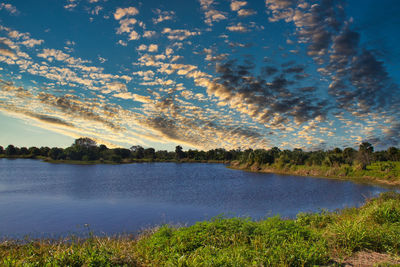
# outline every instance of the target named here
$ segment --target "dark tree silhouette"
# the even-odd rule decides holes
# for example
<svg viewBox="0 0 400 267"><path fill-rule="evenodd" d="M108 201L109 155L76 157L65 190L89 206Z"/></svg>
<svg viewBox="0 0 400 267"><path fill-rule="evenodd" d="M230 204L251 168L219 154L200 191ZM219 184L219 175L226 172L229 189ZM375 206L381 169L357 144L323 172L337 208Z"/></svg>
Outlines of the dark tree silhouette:
<svg viewBox="0 0 400 267"><path fill-rule="evenodd" d="M12 144L8 145L6 149L6 153L4 153L8 156L12 156L17 154L17 149L13 146L15 145L10 145Z"/></svg>
<svg viewBox="0 0 400 267"><path fill-rule="evenodd" d="M83 138L76 139L73 145L75 145L85 147L87 148L96 146L97 145L95 141L87 137L83 137Z"/></svg>
<svg viewBox="0 0 400 267"><path fill-rule="evenodd" d="M364 143L360 144L358 154L358 160L360 161L362 169L364 169L365 170L367 165L371 164L372 154L374 150L373 146L370 143L366 142L362 142Z"/></svg>
<svg viewBox="0 0 400 267"><path fill-rule="evenodd" d="M184 153L181 146L179 144L177 147L176 145L175 151L177 160L179 160L183 158L184 157Z"/></svg>

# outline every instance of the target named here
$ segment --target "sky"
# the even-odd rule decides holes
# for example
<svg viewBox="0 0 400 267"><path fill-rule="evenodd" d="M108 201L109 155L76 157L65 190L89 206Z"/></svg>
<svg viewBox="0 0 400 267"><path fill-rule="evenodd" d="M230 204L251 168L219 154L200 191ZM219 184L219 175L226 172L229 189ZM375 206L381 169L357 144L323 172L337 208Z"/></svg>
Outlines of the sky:
<svg viewBox="0 0 400 267"><path fill-rule="evenodd" d="M321 0L256 0L248 1L226 0L148 0L144 1L124 0L45 0L36 1L15 0L0 1L0 145L68 147L76 138L86 136L110 147L129 147L133 145L171 150L181 144L185 149L240 148L270 148L275 146L285 149L301 148L307 150L328 149L336 147L357 147L363 141L371 142L377 150L399 145L400 115L400 64L400 29L400 3L396 0Z"/></svg>

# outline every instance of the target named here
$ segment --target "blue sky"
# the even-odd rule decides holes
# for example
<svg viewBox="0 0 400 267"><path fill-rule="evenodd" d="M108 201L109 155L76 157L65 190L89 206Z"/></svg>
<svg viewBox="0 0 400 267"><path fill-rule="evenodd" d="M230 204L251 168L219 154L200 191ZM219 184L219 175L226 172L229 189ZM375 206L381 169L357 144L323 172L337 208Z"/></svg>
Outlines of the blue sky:
<svg viewBox="0 0 400 267"><path fill-rule="evenodd" d="M234 148L266 148L277 146L281 148L326 149L336 147L356 147L361 141L369 141L379 149L398 145L400 125L399 116L399 93L400 71L398 67L400 34L398 29L400 5L397 1L353 1L263 0L257 1L211 0L176 1L48 0L35 1L9 0L0 4L0 145L30 145L68 146L76 137L87 136L107 145L128 147L138 145L160 149L172 149L179 144L186 148L210 149L215 147Z"/></svg>

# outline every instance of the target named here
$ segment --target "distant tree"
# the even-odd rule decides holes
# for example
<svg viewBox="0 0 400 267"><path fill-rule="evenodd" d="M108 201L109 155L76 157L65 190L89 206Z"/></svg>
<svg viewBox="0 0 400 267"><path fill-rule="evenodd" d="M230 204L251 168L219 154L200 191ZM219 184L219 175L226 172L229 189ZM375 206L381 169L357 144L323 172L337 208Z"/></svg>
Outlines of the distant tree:
<svg viewBox="0 0 400 267"><path fill-rule="evenodd" d="M50 150L50 148L48 147L41 147L40 150L40 155L46 157L47 157Z"/></svg>
<svg viewBox="0 0 400 267"><path fill-rule="evenodd" d="M55 147L51 148L48 154L48 156L54 160L57 160L61 158L63 154L63 149L61 148L60 148Z"/></svg>
<svg viewBox="0 0 400 267"><path fill-rule="evenodd" d="M302 149L296 148L290 154L291 162L292 163L295 165L302 165L304 164L306 159L307 159L307 155Z"/></svg>
<svg viewBox="0 0 400 267"><path fill-rule="evenodd" d="M122 161L122 159L120 155L113 154L111 157L111 160L116 163L121 163Z"/></svg>
<svg viewBox="0 0 400 267"><path fill-rule="evenodd" d="M138 145L134 146L133 145L130 149L133 157L137 159L142 159L144 156L144 148L142 146Z"/></svg>
<svg viewBox="0 0 400 267"><path fill-rule="evenodd" d="M374 150L373 146L369 143L368 142L364 142L360 144L358 154L358 160L360 161L362 169L366 169L366 166L370 164L371 164L371 162L372 154Z"/></svg>
<svg viewBox="0 0 400 267"><path fill-rule="evenodd" d="M255 157L254 159L256 163L260 164L264 164L268 163L269 164L273 163L274 159L270 152L269 151L262 149L258 149L254 151Z"/></svg>
<svg viewBox="0 0 400 267"><path fill-rule="evenodd" d="M187 152L187 157L190 159L195 159L195 157L198 151L196 150L189 149Z"/></svg>
<svg viewBox="0 0 400 267"><path fill-rule="evenodd" d="M13 146L15 145L10 145L12 144L8 145L6 149L6 153L4 153L8 156L12 156L17 154L17 149Z"/></svg>
<svg viewBox="0 0 400 267"><path fill-rule="evenodd" d="M162 160L168 160L169 158L169 154L167 150L159 150L155 152L155 155L157 159Z"/></svg>
<svg viewBox="0 0 400 267"><path fill-rule="evenodd" d="M1 145L0 148L0 154L4 154L4 149Z"/></svg>
<svg viewBox="0 0 400 267"><path fill-rule="evenodd" d="M321 166L325 160L326 154L324 151L318 150L320 151L315 151L311 152L307 160L306 159L306 164L310 166L314 165L319 166Z"/></svg>
<svg viewBox="0 0 400 267"><path fill-rule="evenodd" d="M357 153L357 152L354 148L348 147L344 149L342 155L343 153L344 162L347 164L352 165L356 157Z"/></svg>
<svg viewBox="0 0 400 267"><path fill-rule="evenodd" d="M272 156L274 159L274 161L278 159L280 155L281 151L278 147L274 147L270 149L269 152Z"/></svg>
<svg viewBox="0 0 400 267"><path fill-rule="evenodd" d="M80 138L76 139L73 145L85 147L87 148L97 146L96 142L93 140L87 137L82 137L84 138Z"/></svg>
<svg viewBox="0 0 400 267"><path fill-rule="evenodd" d="M119 156L123 159L126 158L130 158L131 154L131 151L129 149L123 148L116 148L114 149L113 150L114 154Z"/></svg>
<svg viewBox="0 0 400 267"><path fill-rule="evenodd" d="M175 151L176 155L176 159L179 160L183 158L184 158L184 153L181 146L179 144L177 147L176 145Z"/></svg>
<svg viewBox="0 0 400 267"><path fill-rule="evenodd" d="M20 150L20 154L22 155L26 155L30 154L28 149L25 147L21 147Z"/></svg>
<svg viewBox="0 0 400 267"><path fill-rule="evenodd" d="M333 151L332 152L336 154L341 154L342 152L342 150L341 149L337 147L338 148L333 149Z"/></svg>
<svg viewBox="0 0 400 267"><path fill-rule="evenodd" d="M394 147L390 147L387 151L387 156L389 160L394 161L399 161L400 156L399 153L399 149L398 149Z"/></svg>
<svg viewBox="0 0 400 267"><path fill-rule="evenodd" d="M99 146L99 151L101 152L107 150L108 149L106 145L102 144Z"/></svg>
<svg viewBox="0 0 400 267"><path fill-rule="evenodd" d="M144 150L144 157L148 159L155 159L156 153L155 154L155 149L153 148L148 148Z"/></svg>
<svg viewBox="0 0 400 267"><path fill-rule="evenodd" d="M41 153L40 149L36 147L30 147L29 149L29 153L33 156L35 157L40 155Z"/></svg>

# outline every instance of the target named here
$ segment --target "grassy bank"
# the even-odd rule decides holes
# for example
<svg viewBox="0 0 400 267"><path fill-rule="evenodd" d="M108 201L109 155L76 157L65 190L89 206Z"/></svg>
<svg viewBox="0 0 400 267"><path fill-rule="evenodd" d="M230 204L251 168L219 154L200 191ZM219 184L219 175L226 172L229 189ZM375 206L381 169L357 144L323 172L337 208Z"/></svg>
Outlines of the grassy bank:
<svg viewBox="0 0 400 267"><path fill-rule="evenodd" d="M351 166L347 164L344 164L340 166L333 167L313 165L312 166L304 165L285 165L271 164L261 165L253 164L255 165L241 164L237 161L231 163L230 168L258 172L272 173L305 176L309 176L340 179L351 180L359 182L363 182L395 186L400 186L400 162L375 162L367 166L365 170L361 169L356 166Z"/></svg>
<svg viewBox="0 0 400 267"><path fill-rule="evenodd" d="M381 263L391 264L400 263L400 195L395 193L384 193L378 198L370 200L360 208L350 208L335 213L299 214L295 220L286 220L276 217L259 221L237 218L228 219L219 218L206 222L200 222L192 226L179 228L170 226L165 226L145 232L137 238L125 237L92 237L85 239L69 238L64 240L4 241L0 244L0 264L6 266L26 265L31 266L108 266L124 265L129 266L298 266L327 265L338 266L343 263L365 266Z"/></svg>

